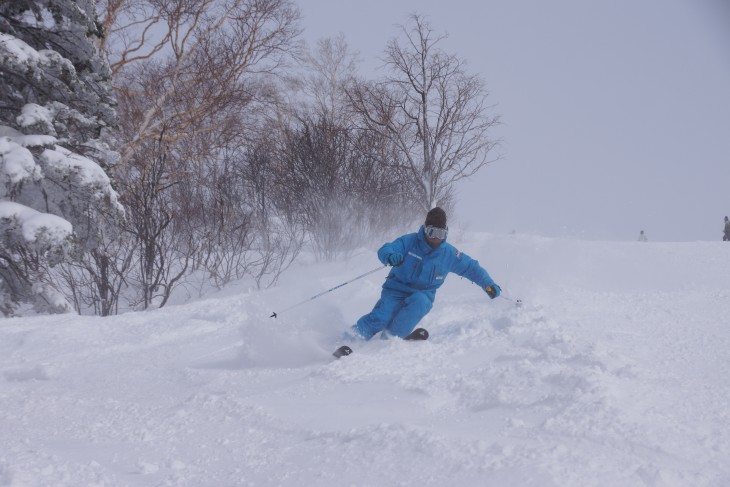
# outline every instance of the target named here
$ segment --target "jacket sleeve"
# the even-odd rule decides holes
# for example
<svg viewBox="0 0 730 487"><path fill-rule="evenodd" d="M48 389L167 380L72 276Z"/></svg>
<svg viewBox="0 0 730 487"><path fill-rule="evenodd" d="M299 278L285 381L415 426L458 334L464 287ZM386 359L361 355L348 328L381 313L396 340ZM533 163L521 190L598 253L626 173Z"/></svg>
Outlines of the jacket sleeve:
<svg viewBox="0 0 730 487"><path fill-rule="evenodd" d="M496 284L489 274L486 269L480 266L479 262L469 256L454 249L454 254L452 264L450 271L468 279L479 286L483 289L489 286Z"/></svg>
<svg viewBox="0 0 730 487"><path fill-rule="evenodd" d="M406 252L407 243L407 239L410 235L405 235L392 242L384 244L378 251L377 254L379 259L384 265L388 264L387 260L387 256L394 253L398 253L405 256Z"/></svg>

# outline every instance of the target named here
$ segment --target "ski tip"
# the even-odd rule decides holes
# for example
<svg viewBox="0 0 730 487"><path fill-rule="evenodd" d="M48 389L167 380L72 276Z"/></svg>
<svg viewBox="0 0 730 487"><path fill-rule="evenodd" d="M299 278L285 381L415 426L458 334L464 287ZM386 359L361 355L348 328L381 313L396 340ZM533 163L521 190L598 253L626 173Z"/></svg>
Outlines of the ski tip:
<svg viewBox="0 0 730 487"><path fill-rule="evenodd" d="M340 347L331 355L338 359L342 357L350 355L352 353L352 349L348 346L344 345Z"/></svg>

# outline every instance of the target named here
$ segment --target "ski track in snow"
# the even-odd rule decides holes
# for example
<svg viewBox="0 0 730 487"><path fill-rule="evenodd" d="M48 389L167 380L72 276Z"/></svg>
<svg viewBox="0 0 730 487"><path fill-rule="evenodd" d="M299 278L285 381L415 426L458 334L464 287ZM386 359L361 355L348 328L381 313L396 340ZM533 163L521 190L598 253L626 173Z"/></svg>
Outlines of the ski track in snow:
<svg viewBox="0 0 730 487"><path fill-rule="evenodd" d="M459 246L480 260L510 296L524 299L521 309L504 299L490 300L478 288L452 275L439 293L433 310L422 323L432 334L427 343L377 339L354 345L355 353L338 361L330 358L340 332L375 304L386 270L271 320L271 311L308 297L372 266L373 252L362 252L345 263L300 266L283 276L280 287L262 292L227 292L215 297L146 313L129 313L114 317L43 316L0 320L0 486L499 486L730 486L730 332L727 327L730 310L730 246L712 243L615 243L474 234Z"/></svg>

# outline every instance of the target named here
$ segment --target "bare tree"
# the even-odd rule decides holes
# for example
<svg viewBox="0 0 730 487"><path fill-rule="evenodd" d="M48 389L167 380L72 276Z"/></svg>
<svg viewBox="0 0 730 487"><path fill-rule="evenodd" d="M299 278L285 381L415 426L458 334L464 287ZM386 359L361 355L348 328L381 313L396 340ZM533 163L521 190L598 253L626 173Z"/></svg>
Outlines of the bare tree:
<svg viewBox="0 0 730 487"><path fill-rule="evenodd" d="M116 314L119 310L119 305L123 290L128 287L127 280L132 267L135 254L131 246L133 242L127 238L116 238L112 240L105 237L101 246L92 251L84 253L77 262L65 263L56 267L50 274L59 282L63 282L62 291L68 301L73 304L74 309L80 314L91 309L95 315L106 316Z"/></svg>
<svg viewBox="0 0 730 487"><path fill-rule="evenodd" d="M357 53L350 50L343 34L333 38L326 38L318 40L314 51L309 53L306 57L307 74L304 76L303 91L310 101L311 107L310 111L316 116L331 120L341 125L346 125L350 114L350 110L346 88L355 79L358 59Z"/></svg>
<svg viewBox="0 0 730 487"><path fill-rule="evenodd" d="M249 250L255 265L251 268L258 287L272 285L276 283L281 273L288 268L300 252L303 246L306 234L301 215L288 213L285 209L276 205L276 188L282 189L276 182L276 145L271 134L278 133L272 130L270 135L259 140L252 146L246 149L244 156L244 163L239 166L242 185L247 189L247 201L252 202L251 208L255 224L255 239ZM284 189L289 194L291 189Z"/></svg>
<svg viewBox="0 0 730 487"><path fill-rule="evenodd" d="M216 131L222 118L210 115L232 110L261 96L268 86L255 78L276 72L297 49L294 39L301 33L298 26L299 12L290 0L106 0L103 4L103 22L109 35L103 45L110 59L120 100L121 118L127 121L120 148L123 162L134 156L136 148L147 142L156 140L164 126L167 146L182 138L188 138L201 131ZM127 103L133 99L143 100L143 103Z"/></svg>
<svg viewBox="0 0 730 487"><path fill-rule="evenodd" d="M116 140L122 162L115 168L122 200L127 203L127 222L122 243L106 242L96 255L87 255L82 265L64 270L71 300L78 307L93 307L98 313L116 312L121 294L127 290L132 307L164 306L174 288L182 284L195 270L206 270L211 281L218 285L248 272L261 284L275 267L276 258L266 253L258 267L249 247L256 244L255 221L250 220L244 192L232 175L228 154L242 151L259 129L261 119L272 115L269 107L278 95L277 79L284 64L298 52L299 12L292 0L101 0L97 5L105 36L99 43L110 63L119 105L120 130Z"/></svg>
<svg viewBox="0 0 730 487"><path fill-rule="evenodd" d="M398 171L393 171L393 166L398 166L397 161L402 158L396 146L379 132L350 127L351 148L352 152L345 177L346 192L358 202L357 209L363 213L365 223L363 227L369 237L375 242L391 234L393 229L406 227L423 214L418 199L414 196L410 184Z"/></svg>
<svg viewBox="0 0 730 487"><path fill-rule="evenodd" d="M489 116L485 83L480 76L467 73L465 61L440 49L437 44L446 37L435 35L430 25L423 17L413 14L408 25L401 26L401 35L388 42L384 61L389 75L375 83L356 82L349 91L349 98L364 127L376 131L391 140L402 157L389 162L393 169L410 182L414 195L426 211L435 205L449 206L453 197L453 185L461 179L470 177L486 164L500 157L493 154L499 142L489 137L489 131L498 121L498 117Z"/></svg>
<svg viewBox="0 0 730 487"><path fill-rule="evenodd" d="M123 189L122 199L129 211L126 231L134 237L137 267L132 279L136 281L140 289L140 295L132 304L146 309L155 304L161 307L166 303L176 285L178 285L188 269L192 257L185 251L188 243L182 235L183 242L171 229L174 213L174 204L171 200L172 189L180 182L174 170L175 166L170 160L169 152L162 142L164 138L164 130L158 142L144 147L150 160L141 165L128 167L125 178L120 178L120 185Z"/></svg>
<svg viewBox="0 0 730 487"><path fill-rule="evenodd" d="M350 51L343 35L334 38L320 39L305 59L301 81L303 103L282 130L282 144L277 152L275 195L277 206L292 218L298 218L309 231L308 239L317 258L328 260L347 254L381 231L401 222L399 215L408 214L409 203L399 197L403 193L397 172L387 171L382 161L393 161L392 143L376 132L358 128L353 125L353 115L346 88L355 82L358 54ZM391 212L392 208L398 208L400 212Z"/></svg>
<svg viewBox="0 0 730 487"><path fill-rule="evenodd" d="M408 193L403 191L404 184L383 164L384 160L394 161L399 157L388 140L376 132L338 124L324 114L319 114L318 118L299 117L297 125L291 127L283 134L284 146L278 154L275 196L276 205L292 219L298 218L309 232L309 240L316 256L321 259L330 260L349 253L393 227L410 221L414 213L414 204Z"/></svg>
<svg viewBox="0 0 730 487"><path fill-rule="evenodd" d="M349 224L356 215L351 211L350 204L353 199L346 194L344 184L347 162L350 152L347 130L320 116L317 120L300 119L298 124L285 132L285 145L278 164L277 185L279 189L279 204L288 210L290 215L298 215L309 230L313 249L319 258L330 260L342 251L352 247L353 239L357 238L357 226L353 227Z"/></svg>

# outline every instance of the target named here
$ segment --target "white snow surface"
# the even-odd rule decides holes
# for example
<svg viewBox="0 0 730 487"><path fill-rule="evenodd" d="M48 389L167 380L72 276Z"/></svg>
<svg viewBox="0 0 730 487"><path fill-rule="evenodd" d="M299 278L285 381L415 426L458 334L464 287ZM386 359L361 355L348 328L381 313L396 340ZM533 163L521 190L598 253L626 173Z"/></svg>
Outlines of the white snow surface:
<svg viewBox="0 0 730 487"><path fill-rule="evenodd" d="M8 57L7 61L18 63L37 62L40 58L39 53L33 48L23 41L11 35L4 33L0 33L0 54Z"/></svg>
<svg viewBox="0 0 730 487"><path fill-rule="evenodd" d="M57 245L61 245L72 233L73 229L71 223L61 217L51 214L39 212L29 207L13 202L0 200L0 219L5 219L11 221L15 221L21 227L22 235L26 242L35 242L40 239L50 244Z"/></svg>
<svg viewBox="0 0 730 487"><path fill-rule="evenodd" d="M2 188L0 188L0 196L4 196L6 190L5 186L16 184L26 179L32 178L36 180L41 177L41 168L36 164L31 152L22 145L17 143L9 137L0 136L0 177L0 184L2 184Z"/></svg>
<svg viewBox="0 0 730 487"><path fill-rule="evenodd" d="M377 266L374 249L364 249L345 262L300 264L283 275L278 287L264 291L250 290L242 282L211 297L148 312L129 313L108 318L59 315L0 319L0 486L624 486L729 486L730 474L730 243L601 242L471 233L455 244L480 261L509 296L525 302L519 309L508 299L489 300L484 291L452 274L438 294L433 311L420 323L432 333L427 343L376 339L352 345L356 352L338 361L331 358L341 332L375 304L386 270L373 274L274 318L268 316Z"/></svg>
<svg viewBox="0 0 730 487"><path fill-rule="evenodd" d="M25 127L40 123L43 123L51 127L53 123L53 116L48 108L30 102L23 107L21 115L17 117L18 123L23 127Z"/></svg>
<svg viewBox="0 0 730 487"><path fill-rule="evenodd" d="M56 169L62 174L76 174L82 183L100 185L104 187L109 186L110 182L109 177L99 165L93 161L81 155L72 152L60 146L54 146L54 148L44 150L40 156L47 165ZM116 200L116 193L113 198Z"/></svg>

